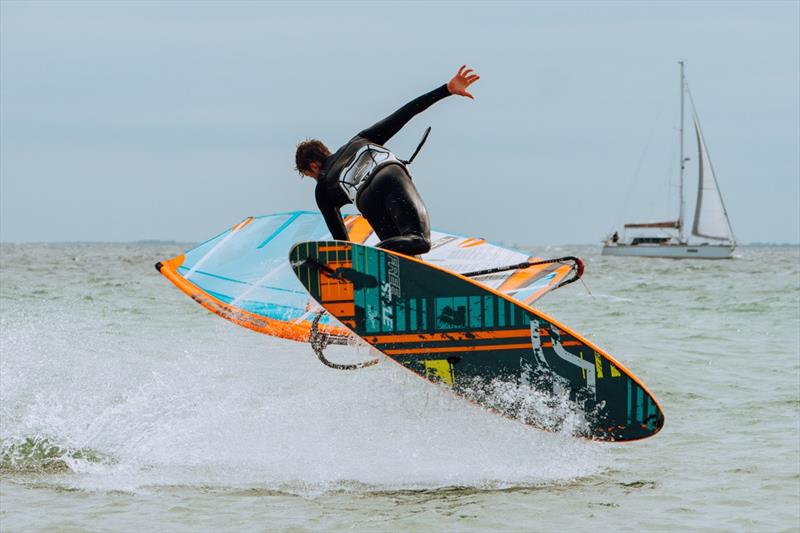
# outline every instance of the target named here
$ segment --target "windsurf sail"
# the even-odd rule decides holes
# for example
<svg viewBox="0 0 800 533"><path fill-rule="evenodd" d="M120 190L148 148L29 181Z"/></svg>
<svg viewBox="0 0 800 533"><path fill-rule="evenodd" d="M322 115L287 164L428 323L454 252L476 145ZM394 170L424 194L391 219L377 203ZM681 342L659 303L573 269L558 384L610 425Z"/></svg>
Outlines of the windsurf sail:
<svg viewBox="0 0 800 533"><path fill-rule="evenodd" d="M319 212L296 211L248 218L213 238L182 254L157 264L156 268L182 291L208 310L243 327L277 337L300 341L308 341L312 324L320 309L294 275L288 260L288 252L296 242L331 238L323 217ZM458 273L488 270L499 266L542 260L521 252L505 248L480 239L464 237L434 230L431 234L432 249L420 259L442 268ZM557 286L575 270L575 264L556 262L513 271L490 273L472 279L529 305ZM380 241L367 221L359 215L349 215L345 219L351 242L375 246ZM321 331L335 335L349 335L348 331L327 313L316 326Z"/></svg>

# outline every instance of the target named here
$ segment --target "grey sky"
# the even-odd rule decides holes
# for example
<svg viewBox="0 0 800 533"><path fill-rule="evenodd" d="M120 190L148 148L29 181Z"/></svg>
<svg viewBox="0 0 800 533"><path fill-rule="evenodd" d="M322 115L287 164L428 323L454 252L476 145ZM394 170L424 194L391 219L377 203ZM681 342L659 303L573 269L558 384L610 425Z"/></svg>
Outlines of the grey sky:
<svg viewBox="0 0 800 533"><path fill-rule="evenodd" d="M3 242L81 240L204 239L250 215L315 207L312 180L300 181L292 168L295 143L316 136L334 148L409 100L445 82L465 62L483 76L472 88L476 101L451 96L418 117L387 144L401 156L409 156L427 125L434 126L430 140L411 168L435 227L503 242L535 245L597 242L622 222L659 219L676 214L677 136L679 85L677 59L687 59L687 75L738 241L800 242L800 2L571 2L493 3L25 2L1 0L0 21L0 238ZM689 130L686 145L694 159L694 141ZM692 179L688 212L693 210Z"/></svg>

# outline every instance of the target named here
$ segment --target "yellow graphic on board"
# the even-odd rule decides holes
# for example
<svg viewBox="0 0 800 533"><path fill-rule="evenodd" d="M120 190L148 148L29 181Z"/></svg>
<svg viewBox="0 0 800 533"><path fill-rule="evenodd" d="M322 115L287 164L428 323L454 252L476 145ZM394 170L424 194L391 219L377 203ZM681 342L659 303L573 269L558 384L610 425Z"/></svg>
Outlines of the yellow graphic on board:
<svg viewBox="0 0 800 533"><path fill-rule="evenodd" d="M443 382L451 386L453 385L453 371L451 363L446 360L423 360L422 362L425 367L425 375L430 379Z"/></svg>
<svg viewBox="0 0 800 533"><path fill-rule="evenodd" d="M602 366L602 359L599 354L595 351L595 363L597 378L601 379L602 378L604 377Z"/></svg>

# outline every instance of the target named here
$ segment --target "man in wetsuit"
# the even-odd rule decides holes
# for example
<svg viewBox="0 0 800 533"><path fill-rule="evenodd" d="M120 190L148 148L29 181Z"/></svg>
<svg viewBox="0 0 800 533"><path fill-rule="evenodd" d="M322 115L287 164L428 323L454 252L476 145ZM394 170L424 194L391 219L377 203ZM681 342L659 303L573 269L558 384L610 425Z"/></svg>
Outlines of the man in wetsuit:
<svg viewBox="0 0 800 533"><path fill-rule="evenodd" d="M408 255L422 254L430 250L430 227L426 208L411 179L407 166L383 146L393 136L412 118L438 101L452 94L474 98L466 89L480 77L463 64L457 74L446 84L410 102L386 118L358 134L332 154L322 142L315 140L300 142L296 152L296 168L302 175L314 178L317 182L315 190L316 201L333 238L347 241L349 237L340 212L342 206L353 203L368 221L381 241L377 246Z"/></svg>

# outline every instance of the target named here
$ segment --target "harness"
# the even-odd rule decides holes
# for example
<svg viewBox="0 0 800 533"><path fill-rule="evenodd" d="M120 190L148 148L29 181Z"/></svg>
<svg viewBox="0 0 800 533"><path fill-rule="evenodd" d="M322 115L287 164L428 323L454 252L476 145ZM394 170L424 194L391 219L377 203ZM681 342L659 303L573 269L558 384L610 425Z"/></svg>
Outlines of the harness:
<svg viewBox="0 0 800 533"><path fill-rule="evenodd" d="M340 186L351 202L355 203L359 192L380 169L391 164L396 164L401 166L408 172L407 166L413 161L426 141L431 129L428 126L421 141L411 157L407 160L401 160L383 146L372 144L367 144L358 149L347 166L340 172L338 180Z"/></svg>
<svg viewBox="0 0 800 533"><path fill-rule="evenodd" d="M351 201L355 203L359 191L374 175L380 169L391 164L397 164L406 168L405 164L386 148L378 145L366 144L355 153L350 163L341 172L339 176L339 185Z"/></svg>

